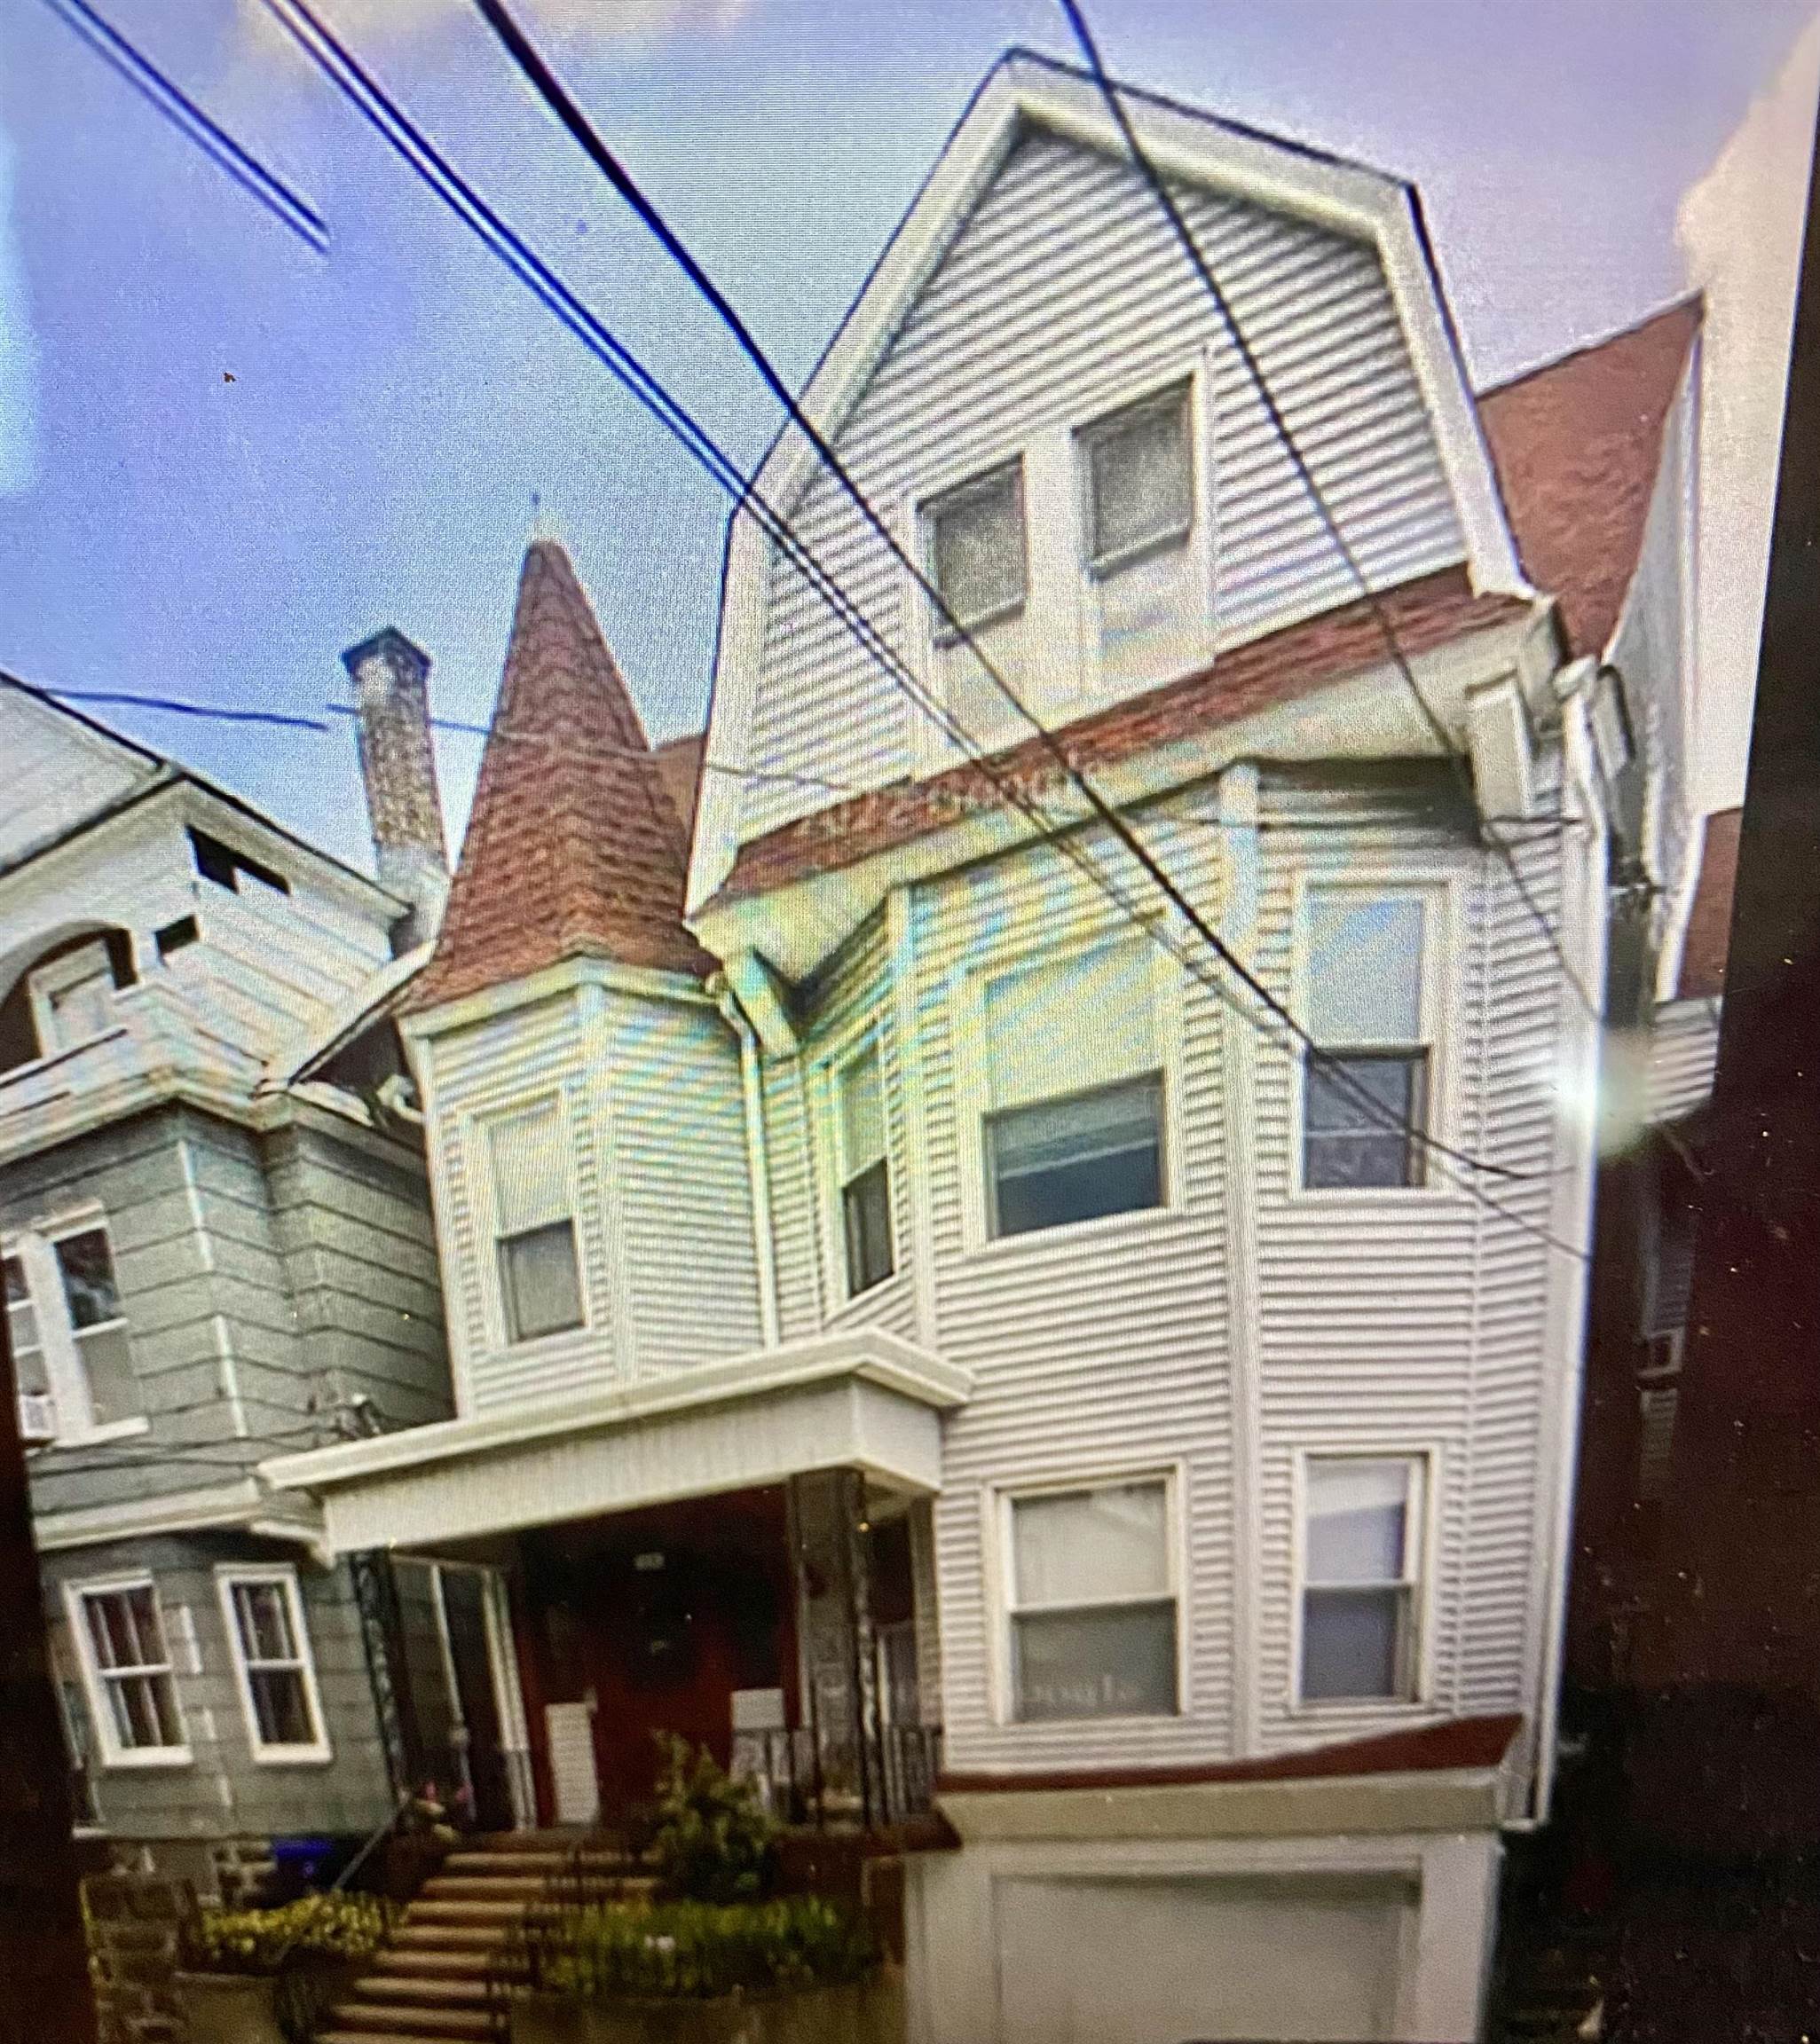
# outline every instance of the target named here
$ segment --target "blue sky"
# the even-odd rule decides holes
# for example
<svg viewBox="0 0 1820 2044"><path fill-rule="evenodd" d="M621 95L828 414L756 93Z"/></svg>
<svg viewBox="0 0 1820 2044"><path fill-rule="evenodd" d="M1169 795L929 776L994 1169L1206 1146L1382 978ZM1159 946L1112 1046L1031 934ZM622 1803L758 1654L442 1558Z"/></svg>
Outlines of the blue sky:
<svg viewBox="0 0 1820 2044"><path fill-rule="evenodd" d="M386 622L431 651L438 713L484 720L495 689L533 491L575 558L656 735L689 727L705 705L724 507L708 483L282 43L256 0L96 0L98 7L329 218L333 253L313 256L130 92L39 0L0 8L0 665L48 687L129 689L310 712L345 691L339 650ZM1812 12L1812 0L1098 0L1094 20L1114 70L1227 114L1380 164L1417 180L1476 378L1489 381L1624 323L1681 290L1674 211ZM809 367L981 73L1009 43L1071 53L1052 0L521 0L521 16L793 379ZM746 460L770 437L773 406L713 324L518 83L467 0L316 0L398 98L595 306ZM255 732L125 711L106 713L347 854L366 844L351 737ZM459 831L479 745L457 735L441 741L445 792Z"/></svg>

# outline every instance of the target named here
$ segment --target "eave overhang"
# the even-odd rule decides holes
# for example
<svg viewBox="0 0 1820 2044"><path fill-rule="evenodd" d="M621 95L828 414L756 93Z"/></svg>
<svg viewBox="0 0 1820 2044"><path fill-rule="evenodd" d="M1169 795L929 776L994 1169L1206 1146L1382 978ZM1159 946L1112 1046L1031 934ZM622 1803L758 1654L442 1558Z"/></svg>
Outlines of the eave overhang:
<svg viewBox="0 0 1820 2044"><path fill-rule="evenodd" d="M941 1484L941 1416L971 1395L971 1373L881 1330L863 1328L562 1400L516 1406L267 1461L259 1474L275 1490L306 1491L319 1498L330 1551L423 1547L776 1483L815 1470L853 1466L889 1488L932 1494Z"/></svg>

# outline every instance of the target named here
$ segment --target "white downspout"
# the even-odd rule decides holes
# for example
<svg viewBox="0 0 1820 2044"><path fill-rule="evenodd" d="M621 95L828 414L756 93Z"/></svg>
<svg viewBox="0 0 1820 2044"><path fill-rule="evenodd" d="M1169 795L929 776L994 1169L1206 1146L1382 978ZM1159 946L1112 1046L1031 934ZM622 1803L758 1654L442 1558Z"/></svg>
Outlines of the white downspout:
<svg viewBox="0 0 1820 2044"><path fill-rule="evenodd" d="M748 1167L751 1191L762 1339L766 1348L776 1348L781 1340L778 1297L759 1048L755 1032L727 979L718 973L709 984L721 1012L739 1040Z"/></svg>
<svg viewBox="0 0 1820 2044"><path fill-rule="evenodd" d="M1559 1184L1549 1231L1566 1243L1585 1244L1588 1261L1575 1261L1562 1285L1558 1323L1564 1364L1556 1441L1557 1492L1554 1498L1538 1711L1538 1749L1529 1813L1507 1822L1506 1829L1525 1833L1540 1828L1548 1820L1556 1762L1560 1686L1564 1659L1590 1287L1591 1229L1597 1152L1597 1115L1588 1108L1579 1153ZM1603 986L1607 955L1608 877L1608 822L1584 696L1577 692L1563 704L1564 748L1568 783L1587 808L1578 899L1563 886L1563 922L1572 913L1575 927L1563 930L1564 949L1580 973L1582 986L1600 1002L1600 1016L1586 1017L1568 990L1563 999L1580 1019L1578 1056L1563 1077L1572 1101L1595 1102L1602 1068Z"/></svg>

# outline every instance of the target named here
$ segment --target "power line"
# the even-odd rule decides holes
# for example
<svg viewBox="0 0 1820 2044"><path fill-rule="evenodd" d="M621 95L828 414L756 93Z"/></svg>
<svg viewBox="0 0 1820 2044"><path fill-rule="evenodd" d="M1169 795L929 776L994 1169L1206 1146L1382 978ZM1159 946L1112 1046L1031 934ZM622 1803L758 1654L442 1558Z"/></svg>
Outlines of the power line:
<svg viewBox="0 0 1820 2044"><path fill-rule="evenodd" d="M864 520L934 606L943 624L975 660L1091 810L1191 929L1270 1014L1302 1043L1308 1058L1326 1067L1331 1079L1367 1113L1437 1156L1446 1156L1465 1168L1517 1180L1551 1175L1521 1171L1470 1155L1416 1129L1409 1120L1388 1115L1342 1062L1316 1042L1290 1010L1249 969L1186 897L1129 822L1101 796L1055 734L1034 714L954 612L942 590L906 550L852 477L832 446L803 409L753 334L603 140L499 0L476 0L476 4L545 103L694 284ZM1030 810L981 753L973 759L1028 815ZM1126 903L1125 912L1161 941L1159 926ZM1066 842L1050 823L1043 833L1060 846ZM1202 979L1202 983L1225 999L1225 990Z"/></svg>
<svg viewBox="0 0 1820 2044"><path fill-rule="evenodd" d="M1271 426L1349 574L1356 582L1392 662L1443 754L1454 766L1469 795L1473 793L1470 771L1417 680L1388 611L1343 530L1291 428L1260 360L1204 256L1175 197L1142 146L1117 88L1107 73L1077 0L1059 0L1097 85L1115 119L1135 167L1153 193L1199 279L1217 311L1241 362L1259 397ZM1488 822L1481 824L1487 842L1501 857L1519 897L1549 946L1564 979L1594 1021L1603 1020L1601 1009L1574 971L1554 926L1530 890L1508 845ZM498 0L476 0L490 16Z"/></svg>
<svg viewBox="0 0 1820 2044"><path fill-rule="evenodd" d="M44 688L38 692L58 701L146 709L198 719L308 730L326 734L333 728L327 721L299 714L263 710L242 709L178 699L154 694L114 690L91 690Z"/></svg>
<svg viewBox="0 0 1820 2044"><path fill-rule="evenodd" d="M114 70L243 189L318 254L327 254L330 237L326 223L314 208L256 159L151 61L83 0L46 0L46 4Z"/></svg>
<svg viewBox="0 0 1820 2044"><path fill-rule="evenodd" d="M1000 793L1146 933L1163 943L1200 983L1256 1029L1260 1022L1234 1003L1229 989L1171 946L1152 919L1146 919L1017 782L973 748L968 735L942 704L931 700L908 667L751 483L690 414L452 168L303 0L266 0L269 9L321 71L414 171L603 362L643 407L672 431L690 454L776 541L784 555L898 687L963 748ZM1465 1168L1532 1182L1552 1175L1518 1170L1470 1157L1387 1112L1338 1060L1312 1042L1265 988L1259 993L1307 1045L1310 1060L1328 1067L1340 1090L1356 1097L1365 1116L1438 1158L1451 1155ZM1469 1178L1457 1180L1469 1195L1531 1233L1540 1232L1485 1196ZM1571 1245L1556 1243L1566 1254L1581 1254Z"/></svg>

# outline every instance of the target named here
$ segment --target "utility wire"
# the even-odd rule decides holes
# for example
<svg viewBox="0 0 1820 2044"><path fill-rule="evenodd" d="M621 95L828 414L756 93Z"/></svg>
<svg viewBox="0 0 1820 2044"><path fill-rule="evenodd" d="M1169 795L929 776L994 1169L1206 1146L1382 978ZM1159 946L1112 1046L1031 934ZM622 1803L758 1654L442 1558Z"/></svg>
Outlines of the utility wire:
<svg viewBox="0 0 1820 2044"><path fill-rule="evenodd" d="M58 701L111 706L143 708L194 718L329 733L333 727L324 720L298 714L262 710L241 709L173 698L161 695L114 690L88 690L46 687L38 692Z"/></svg>
<svg viewBox="0 0 1820 2044"><path fill-rule="evenodd" d="M224 171L318 254L327 254L330 237L326 223L314 208L256 159L148 59L83 0L46 0L46 4L88 44L90 48Z"/></svg>
<svg viewBox="0 0 1820 2044"><path fill-rule="evenodd" d="M792 564L899 687L965 750L972 742L942 705L919 691L915 676L765 499L686 410L466 183L302 0L267 0L268 8L335 86L413 169L666 427L735 500L736 508L754 516ZM1463 1169L1532 1182L1553 1175L1520 1170L1469 1156L1390 1113L1328 1053L1312 1042L1267 990L1259 988L1264 1002L1280 1014L1343 1091L1355 1095L1365 1116L1438 1158L1451 1156ZM1142 916L1019 783L981 754L973 762L1014 806L1147 933L1170 947L1154 919ZM1472 1198L1571 1255L1582 1254L1491 1199L1469 1179L1458 1180ZM1233 1006L1231 991L1202 971L1199 962L1176 951L1179 962L1217 998ZM1236 1010L1255 1029L1258 1020L1240 1007Z"/></svg>
<svg viewBox="0 0 1820 2044"><path fill-rule="evenodd" d="M1552 1175L1522 1172L1454 1149L1396 1117L1383 1118L1380 1105L1339 1061L1316 1042L1287 1005L1257 977L1182 892L1132 827L1100 794L1057 735L1034 714L952 609L941 588L904 547L858 485L740 316L604 141L500 0L476 0L476 5L538 94L702 295L821 461L902 568L910 575L957 642L964 643L1005 700L1022 719L1060 772L1084 798L1095 820L1108 830L1191 929L1251 994L1368 1114L1385 1119L1398 1133L1467 1169L1521 1180ZM1138 914L1139 925L1162 937L1158 924ZM991 772L984 757L975 757L974 765Z"/></svg>
<svg viewBox="0 0 1820 2044"><path fill-rule="evenodd" d="M1214 305L1270 422L1327 533L1360 592L1391 661L1444 756L1449 760L1477 807L1469 767L1417 680L1391 617L1334 512L1289 425L1257 353L1202 250L1172 192L1142 146L1117 87L1107 73L1078 0L1059 0L1098 88L1110 110L1137 169L1155 197L1196 275ZM1564 980L1594 1021L1603 1020L1602 1009L1575 973L1553 924L1530 889L1508 845L1487 820L1481 822L1485 837L1500 857L1524 906L1545 938ZM498 0L476 0L490 16Z"/></svg>

